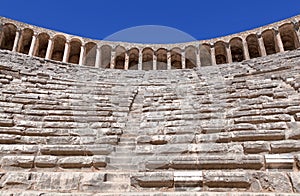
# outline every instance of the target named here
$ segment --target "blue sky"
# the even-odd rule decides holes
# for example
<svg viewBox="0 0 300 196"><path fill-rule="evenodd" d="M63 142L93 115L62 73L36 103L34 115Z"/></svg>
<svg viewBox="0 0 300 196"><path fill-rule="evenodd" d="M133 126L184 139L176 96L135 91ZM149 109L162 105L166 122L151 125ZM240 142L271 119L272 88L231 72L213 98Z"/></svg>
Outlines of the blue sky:
<svg viewBox="0 0 300 196"><path fill-rule="evenodd" d="M187 33L199 40L222 36L254 28L294 16L300 14L300 0L253 0L249 1L237 0L186 0L182 1L176 0L132 0L128 1L122 0L63 0L53 0L49 1L41 0L2 0L0 7L0 15L6 17L51 29L94 39L102 39L118 31L131 27L143 25L162 25L172 27L178 29Z"/></svg>

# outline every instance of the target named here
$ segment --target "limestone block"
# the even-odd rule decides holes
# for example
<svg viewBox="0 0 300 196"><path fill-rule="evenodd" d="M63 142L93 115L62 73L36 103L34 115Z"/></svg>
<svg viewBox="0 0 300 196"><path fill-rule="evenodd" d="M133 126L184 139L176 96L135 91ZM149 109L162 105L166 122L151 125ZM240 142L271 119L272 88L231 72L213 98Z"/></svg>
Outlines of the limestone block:
<svg viewBox="0 0 300 196"><path fill-rule="evenodd" d="M106 167L106 166L108 162L107 157L102 155L94 155L92 158L92 163L95 168L99 168Z"/></svg>
<svg viewBox="0 0 300 196"><path fill-rule="evenodd" d="M106 174L104 173L84 173L81 178L80 180L80 184L79 189L80 191L89 192L98 192L103 189L104 185L104 181L106 177Z"/></svg>
<svg viewBox="0 0 300 196"><path fill-rule="evenodd" d="M234 124L226 127L226 130L229 131L233 131L248 130L255 130L257 129L255 125L248 123L240 123L238 124Z"/></svg>
<svg viewBox="0 0 300 196"><path fill-rule="evenodd" d="M170 167L170 163L174 156L170 155L159 156L155 155L153 156L145 156L141 159L134 159L137 161L141 164L143 165L144 164L146 169L149 170L164 169L168 169Z"/></svg>
<svg viewBox="0 0 300 196"><path fill-rule="evenodd" d="M195 186L201 186L201 185L203 181L203 175L202 171L175 171L174 174L174 182L175 186L190 186L188 187Z"/></svg>
<svg viewBox="0 0 300 196"><path fill-rule="evenodd" d="M289 130L287 132L287 138L290 139L300 139L300 122L292 122L288 123Z"/></svg>
<svg viewBox="0 0 300 196"><path fill-rule="evenodd" d="M267 154L263 156L265 156L265 160L267 168L274 169L291 169L293 168L294 160L294 155L290 154Z"/></svg>
<svg viewBox="0 0 300 196"><path fill-rule="evenodd" d="M11 119L4 119L0 118L0 126L3 127L10 127L14 126L14 121Z"/></svg>
<svg viewBox="0 0 300 196"><path fill-rule="evenodd" d="M46 155L43 155L39 156L35 157L35 158L34 162L36 167L45 168L51 168L56 166L58 158L55 156Z"/></svg>
<svg viewBox="0 0 300 196"><path fill-rule="evenodd" d="M12 144L19 143L21 138L21 136L19 135L5 134L1 134L0 137L0 144ZM2 127L1 128L2 130Z"/></svg>
<svg viewBox="0 0 300 196"><path fill-rule="evenodd" d="M289 174L290 178L291 178L293 189L296 193L300 193L300 173L298 172L292 172L290 173Z"/></svg>
<svg viewBox="0 0 300 196"><path fill-rule="evenodd" d="M213 155L199 156L198 163L199 161L199 168L202 169L260 169L263 167L264 163L264 157L261 155L245 155L229 154L226 154L222 155Z"/></svg>
<svg viewBox="0 0 300 196"><path fill-rule="evenodd" d="M257 172L257 173L253 175L256 180L257 178L259 182L263 192L277 192L281 193L283 192L288 193L292 192L292 186L290 183L289 177L284 173L278 172Z"/></svg>
<svg viewBox="0 0 300 196"><path fill-rule="evenodd" d="M5 170L10 170L26 168L28 169L33 167L34 156L18 156L6 155L1 158L1 168Z"/></svg>
<svg viewBox="0 0 300 196"><path fill-rule="evenodd" d="M41 150L40 150L43 155L58 155L62 156L67 155L71 156L71 155L75 156L82 155L86 156L87 155L105 155L109 154L114 150L113 146L112 146L108 144L100 144L98 145L84 145L86 146L80 145L63 145L59 146L55 145L47 145L41 146Z"/></svg>
<svg viewBox="0 0 300 196"><path fill-rule="evenodd" d="M4 190L18 189L21 190L28 190L31 186L33 182L30 178L31 174L28 172L8 172L0 178L0 187Z"/></svg>
<svg viewBox="0 0 300 196"><path fill-rule="evenodd" d="M92 165L92 157L84 156L73 156L71 157L67 157L59 158L57 162L58 166L64 168L74 168L91 167Z"/></svg>
<svg viewBox="0 0 300 196"><path fill-rule="evenodd" d="M251 177L248 173L244 172L233 172L215 171L204 171L203 174L203 182L204 186L207 186L211 188L246 188L246 189L250 187L251 183Z"/></svg>
<svg viewBox="0 0 300 196"><path fill-rule="evenodd" d="M289 114L295 114L300 112L300 106L289 106L291 107L287 107L286 109Z"/></svg>
<svg viewBox="0 0 300 196"><path fill-rule="evenodd" d="M244 151L245 153L252 154L264 152L270 152L271 148L269 143L264 141L252 141L254 142L250 141L252 142L245 142L243 143Z"/></svg>
<svg viewBox="0 0 300 196"><path fill-rule="evenodd" d="M253 131L238 131L232 132L233 136L232 137L232 141L247 141L266 140L281 140L285 138L285 131L283 130L257 130Z"/></svg>
<svg viewBox="0 0 300 196"><path fill-rule="evenodd" d="M110 135L108 136L101 136L95 140L94 141L91 137L92 141L89 143L93 144L91 143L100 144L106 144L117 145L119 141L119 136L117 135Z"/></svg>
<svg viewBox="0 0 300 196"><path fill-rule="evenodd" d="M44 172L42 173L32 173L32 179L34 182L32 186L33 191L34 190L45 191L53 191L53 190L61 192L64 191L74 191L79 189L79 186L81 177L81 173L75 172Z"/></svg>
<svg viewBox="0 0 300 196"><path fill-rule="evenodd" d="M262 123L275 122L279 122L281 121L286 122L291 121L291 116L286 114L280 114L276 115L260 116L245 116L238 118L233 121L236 123L255 123L253 124Z"/></svg>
<svg viewBox="0 0 300 196"><path fill-rule="evenodd" d="M300 151L300 142L297 140L285 140L283 141L275 141L271 143L271 152L274 153L287 153Z"/></svg>
<svg viewBox="0 0 300 196"><path fill-rule="evenodd" d="M11 145L7 144L9 145L2 144L4 145L0 145L0 154L6 155L9 154L9 155L14 154L33 154L38 152L39 148L39 146L35 145Z"/></svg>
<svg viewBox="0 0 300 196"><path fill-rule="evenodd" d="M131 178L131 186L138 187L150 188L153 187L166 187L170 188L173 187L174 181L174 176L172 172L162 172L164 173L158 172L149 172L145 173L140 173L137 175L133 175Z"/></svg>
<svg viewBox="0 0 300 196"><path fill-rule="evenodd" d="M171 159L171 168L176 169L188 170L193 169L198 169L200 168L199 163L200 165L198 158L199 160L198 156L176 156Z"/></svg>

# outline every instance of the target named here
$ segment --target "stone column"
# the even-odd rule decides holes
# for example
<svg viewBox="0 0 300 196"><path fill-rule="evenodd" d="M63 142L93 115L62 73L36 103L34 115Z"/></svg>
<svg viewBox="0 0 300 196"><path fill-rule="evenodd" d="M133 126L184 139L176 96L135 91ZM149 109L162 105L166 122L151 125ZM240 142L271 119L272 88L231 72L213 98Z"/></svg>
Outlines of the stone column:
<svg viewBox="0 0 300 196"><path fill-rule="evenodd" d="M85 49L84 45L81 45L80 54L79 61L79 65L83 65L84 61Z"/></svg>
<svg viewBox="0 0 300 196"><path fill-rule="evenodd" d="M233 62L232 59L231 47L229 43L225 45L227 46L226 47L227 59L228 63L232 63Z"/></svg>
<svg viewBox="0 0 300 196"><path fill-rule="evenodd" d="M143 50L139 49L139 53L138 64L138 70L142 70L142 64L143 58L142 51Z"/></svg>
<svg viewBox="0 0 300 196"><path fill-rule="evenodd" d="M34 34L32 37L32 39L29 52L28 54L29 56L33 56L34 54L36 44L37 34Z"/></svg>
<svg viewBox="0 0 300 196"><path fill-rule="evenodd" d="M243 48L245 60L249 60L250 58L248 47L247 41L244 39L242 40L243 46Z"/></svg>
<svg viewBox="0 0 300 196"><path fill-rule="evenodd" d="M4 35L4 32L2 30L0 33L0 47L2 44L3 39ZM1 24L0 27L1 28L2 28Z"/></svg>
<svg viewBox="0 0 300 196"><path fill-rule="evenodd" d="M66 63L68 61L70 49L70 45L69 41L66 41L65 44L64 53L63 58L63 62Z"/></svg>
<svg viewBox="0 0 300 196"><path fill-rule="evenodd" d="M216 65L215 51L214 43L213 45L211 42L210 46L211 52L211 61L212 65Z"/></svg>
<svg viewBox="0 0 300 196"><path fill-rule="evenodd" d="M279 52L284 52L284 48L281 37L280 33L278 29L279 28L274 28L274 29L276 36L276 42L278 46L279 50Z"/></svg>
<svg viewBox="0 0 300 196"><path fill-rule="evenodd" d="M171 70L171 54L170 50L167 50L167 70Z"/></svg>
<svg viewBox="0 0 300 196"><path fill-rule="evenodd" d="M98 45L97 44L96 55L95 67L98 68L100 67L101 59L101 47Z"/></svg>
<svg viewBox="0 0 300 196"><path fill-rule="evenodd" d="M15 52L17 51L17 48L20 37L20 30L17 30L16 33L15 37L12 51Z"/></svg>
<svg viewBox="0 0 300 196"><path fill-rule="evenodd" d="M197 47L196 59L197 67L200 67L201 66L200 53L200 49L201 48Z"/></svg>
<svg viewBox="0 0 300 196"><path fill-rule="evenodd" d="M186 67L186 62L185 59L186 61L185 55L185 51L183 48L181 51L181 59L182 69L185 69Z"/></svg>
<svg viewBox="0 0 300 196"><path fill-rule="evenodd" d="M51 57L53 46L53 41L51 37L48 41L48 44L46 54L45 59L48 59L48 61Z"/></svg>
<svg viewBox="0 0 300 196"><path fill-rule="evenodd" d="M114 49L111 51L111 59L110 64L110 68L113 69L115 68L115 55L116 53Z"/></svg>
<svg viewBox="0 0 300 196"><path fill-rule="evenodd" d="M154 51L153 53L153 70L157 70L157 57Z"/></svg>
<svg viewBox="0 0 300 196"><path fill-rule="evenodd" d="M261 34L258 34L258 38L260 50L261 52L261 56L266 56L267 55L266 50L264 44L263 38Z"/></svg>
<svg viewBox="0 0 300 196"><path fill-rule="evenodd" d="M129 55L127 50L125 53L125 60L124 69L127 70L128 70L129 66Z"/></svg>

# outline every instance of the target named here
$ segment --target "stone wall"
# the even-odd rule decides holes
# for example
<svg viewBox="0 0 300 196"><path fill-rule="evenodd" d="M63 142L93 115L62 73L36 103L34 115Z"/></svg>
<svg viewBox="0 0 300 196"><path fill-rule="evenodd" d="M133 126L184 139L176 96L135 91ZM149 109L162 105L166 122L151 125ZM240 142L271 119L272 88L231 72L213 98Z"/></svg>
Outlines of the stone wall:
<svg viewBox="0 0 300 196"><path fill-rule="evenodd" d="M278 193L285 195L300 194L300 175L298 171L300 166L300 98L299 94L300 80L300 50L281 53L230 64L181 70L131 71L102 69L59 62L30 56L5 50L0 50L0 195L113 195L120 194L143 195L259 195L272 195Z"/></svg>

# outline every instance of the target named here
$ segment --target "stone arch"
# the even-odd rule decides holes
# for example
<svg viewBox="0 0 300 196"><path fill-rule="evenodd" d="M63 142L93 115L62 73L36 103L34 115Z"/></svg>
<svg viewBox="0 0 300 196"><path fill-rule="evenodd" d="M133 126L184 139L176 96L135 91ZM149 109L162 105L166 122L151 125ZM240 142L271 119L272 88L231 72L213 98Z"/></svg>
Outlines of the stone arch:
<svg viewBox="0 0 300 196"><path fill-rule="evenodd" d="M215 54L216 64L224 64L228 63L228 59L226 49L226 45L223 41L219 41L214 44L215 50Z"/></svg>
<svg viewBox="0 0 300 196"><path fill-rule="evenodd" d="M294 28L294 25L290 23L286 24L285 24L279 27L279 30L283 46L285 51L290 50L294 50L299 47L299 41L296 32Z"/></svg>
<svg viewBox="0 0 300 196"><path fill-rule="evenodd" d="M10 50L12 51L13 49L14 42L16 34L17 28L14 24L8 23L2 27L1 38L1 43L0 47L1 49Z"/></svg>
<svg viewBox="0 0 300 196"><path fill-rule="evenodd" d="M260 46L259 48L259 43L257 35L253 34L251 34L247 36L246 40L248 47L249 55L251 59L254 58L260 57L261 55Z"/></svg>
<svg viewBox="0 0 300 196"><path fill-rule="evenodd" d="M142 51L142 69L145 70L152 70L153 68L153 57L154 53L153 49L148 47L149 48L144 48Z"/></svg>
<svg viewBox="0 0 300 196"><path fill-rule="evenodd" d="M197 66L197 50L195 46L187 46L185 49L185 60L186 68L191 69Z"/></svg>
<svg viewBox="0 0 300 196"><path fill-rule="evenodd" d="M121 46L117 46L115 49L115 69L124 69L125 65L125 56L126 50L125 48Z"/></svg>
<svg viewBox="0 0 300 196"><path fill-rule="evenodd" d="M52 60L61 61L63 60L64 51L66 40L65 36L61 35L56 35L53 39L53 46L51 58Z"/></svg>
<svg viewBox="0 0 300 196"><path fill-rule="evenodd" d="M72 40L71 38L70 44L69 42L70 46L68 61L69 63L78 64L79 64L81 48L82 44L81 40L74 38Z"/></svg>
<svg viewBox="0 0 300 196"><path fill-rule="evenodd" d="M279 52L279 51L278 47L276 43L275 34L274 30L269 29L262 32L262 34L263 40L267 55L275 54L275 53Z"/></svg>
<svg viewBox="0 0 300 196"><path fill-rule="evenodd" d="M96 57L96 53L97 47L96 43L92 42L87 42L89 43L86 43L84 47L85 47L84 62L83 64L87 66L95 66Z"/></svg>
<svg viewBox="0 0 300 196"><path fill-rule="evenodd" d="M236 38L231 39L229 43L232 57L232 62L240 62L244 60L245 59L244 55L243 44L242 39L238 37L234 37Z"/></svg>
<svg viewBox="0 0 300 196"><path fill-rule="evenodd" d="M202 66L208 66L212 65L211 58L211 53L210 46L207 44L203 44L199 46L200 54L201 67Z"/></svg>
<svg viewBox="0 0 300 196"><path fill-rule="evenodd" d="M157 58L157 70L167 70L167 50L163 48L158 49L155 53L155 54Z"/></svg>
<svg viewBox="0 0 300 196"><path fill-rule="evenodd" d="M41 57L41 58L45 58L47 50L48 44L50 37L47 33L40 33L37 37L37 41L34 53L34 56Z"/></svg>
<svg viewBox="0 0 300 196"><path fill-rule="evenodd" d="M176 47L176 48L171 49L171 69L182 69L182 60L181 49Z"/></svg>
<svg viewBox="0 0 300 196"><path fill-rule="evenodd" d="M139 50L136 48L133 48L128 51L129 58L129 62L128 69L133 70L138 70L139 53Z"/></svg>
<svg viewBox="0 0 300 196"><path fill-rule="evenodd" d="M23 29L21 33L21 37L19 42L18 49L17 51L24 54L28 54L29 52L32 40L32 38L34 34L33 30L28 28L24 28L26 29Z"/></svg>
<svg viewBox="0 0 300 196"><path fill-rule="evenodd" d="M103 45L103 47L102 45L100 49L101 51L101 61L100 65L101 63L100 67L103 68L110 68L111 56L112 49L111 46L107 45Z"/></svg>

